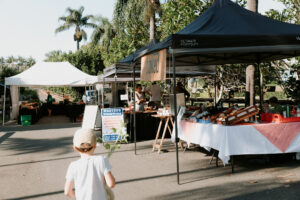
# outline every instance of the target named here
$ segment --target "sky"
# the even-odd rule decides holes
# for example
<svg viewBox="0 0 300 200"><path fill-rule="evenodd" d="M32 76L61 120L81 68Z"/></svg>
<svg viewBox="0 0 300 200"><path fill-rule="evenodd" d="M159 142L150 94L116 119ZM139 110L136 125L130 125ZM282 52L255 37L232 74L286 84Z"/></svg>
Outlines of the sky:
<svg viewBox="0 0 300 200"><path fill-rule="evenodd" d="M45 59L45 54L53 50L72 51L76 51L76 44L73 39L74 29L72 28L69 30L55 34L55 30L61 23L58 22L58 18L66 15L66 8L70 7L77 10L80 6L84 6L85 9L83 13L85 15L101 15L110 19L112 19L113 11L116 0L0 0L0 23L1 27L0 32L0 57L17 56L21 56L26 58L31 57L38 61L41 61ZM277 2L277 0L259 0L259 12L262 13L272 8L277 9L282 9L283 5ZM82 45L89 41L92 31L91 29L86 29L88 36L88 40L80 43Z"/></svg>

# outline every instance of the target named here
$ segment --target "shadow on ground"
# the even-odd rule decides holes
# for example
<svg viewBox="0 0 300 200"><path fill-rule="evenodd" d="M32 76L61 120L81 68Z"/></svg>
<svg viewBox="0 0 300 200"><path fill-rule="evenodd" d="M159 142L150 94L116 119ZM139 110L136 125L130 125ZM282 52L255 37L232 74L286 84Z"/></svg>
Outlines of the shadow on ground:
<svg viewBox="0 0 300 200"><path fill-rule="evenodd" d="M300 182L286 183L274 182L274 180L265 180L262 182L251 183L247 182L234 182L230 184L222 185L217 184L214 186L204 187L196 189L182 191L173 193L169 193L164 195L154 196L147 200L157 200L155 199L164 200L178 200L187 199L191 200L208 199L215 199L238 200L284 200L292 200L299 199L299 193Z"/></svg>
<svg viewBox="0 0 300 200"><path fill-rule="evenodd" d="M63 124L50 124L32 125L28 126L14 125L10 125L2 127L1 128L1 132L10 132L15 131L13 132L30 131L42 130L57 129L71 128L76 127L81 127L81 123L65 123Z"/></svg>
<svg viewBox="0 0 300 200"><path fill-rule="evenodd" d="M12 151L12 155L17 155L28 154L32 153L43 152L55 149L59 150L58 154L56 155L60 155L74 151L69 147L72 146L73 139L72 141L72 135L71 137L63 137L51 139L42 139L14 138L10 138L6 139L5 143L2 143L0 147L1 152L2 151L7 150Z"/></svg>

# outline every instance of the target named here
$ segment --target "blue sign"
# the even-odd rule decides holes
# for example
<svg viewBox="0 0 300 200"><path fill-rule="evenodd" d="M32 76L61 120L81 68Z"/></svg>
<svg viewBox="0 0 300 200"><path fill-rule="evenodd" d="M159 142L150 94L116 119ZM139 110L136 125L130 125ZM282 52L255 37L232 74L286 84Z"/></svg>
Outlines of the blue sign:
<svg viewBox="0 0 300 200"><path fill-rule="evenodd" d="M123 109L121 108L104 108L101 110L102 116L119 116L123 115Z"/></svg>
<svg viewBox="0 0 300 200"><path fill-rule="evenodd" d="M103 108L102 110L101 108L102 122L102 137L104 142L112 142L116 141L120 133L123 133L122 126L123 122L124 124L123 109L121 108Z"/></svg>
<svg viewBox="0 0 300 200"><path fill-rule="evenodd" d="M118 136L118 134L112 134L108 135L103 135L103 141L108 142L115 142L117 140Z"/></svg>

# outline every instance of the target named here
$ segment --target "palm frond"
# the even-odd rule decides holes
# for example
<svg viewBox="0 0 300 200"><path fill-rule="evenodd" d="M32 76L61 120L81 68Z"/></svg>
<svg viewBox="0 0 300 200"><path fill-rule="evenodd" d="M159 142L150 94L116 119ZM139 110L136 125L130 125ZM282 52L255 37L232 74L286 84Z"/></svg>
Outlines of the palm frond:
<svg viewBox="0 0 300 200"><path fill-rule="evenodd" d="M64 24L60 26L55 30L55 33L57 33L67 30L74 25L72 24Z"/></svg>
<svg viewBox="0 0 300 200"><path fill-rule="evenodd" d="M86 23L81 25L84 27L89 28L95 28L98 26L96 24L92 23Z"/></svg>
<svg viewBox="0 0 300 200"><path fill-rule="evenodd" d="M71 9L69 6L66 10L66 12L69 12L67 13L72 14L74 11L74 9Z"/></svg>
<svg viewBox="0 0 300 200"><path fill-rule="evenodd" d="M67 17L63 16L61 17L59 17L58 21L67 21Z"/></svg>
<svg viewBox="0 0 300 200"><path fill-rule="evenodd" d="M84 7L82 6L77 10L82 14L84 10Z"/></svg>

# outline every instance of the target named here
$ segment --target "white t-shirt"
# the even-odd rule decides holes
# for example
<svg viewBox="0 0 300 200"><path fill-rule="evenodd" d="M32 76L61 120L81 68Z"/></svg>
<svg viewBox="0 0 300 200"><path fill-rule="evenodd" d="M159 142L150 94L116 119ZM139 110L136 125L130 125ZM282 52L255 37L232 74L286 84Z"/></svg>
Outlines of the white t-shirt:
<svg viewBox="0 0 300 200"><path fill-rule="evenodd" d="M152 96L151 95L151 100L154 101L161 101L161 90L160 86L155 84L156 85L151 85L149 89L150 92Z"/></svg>
<svg viewBox="0 0 300 200"><path fill-rule="evenodd" d="M76 200L107 200L107 194L104 188L104 175L111 171L111 166L107 158L102 156L86 156L88 157L83 157L78 160L71 163L67 171L66 177L67 181L74 181Z"/></svg>

